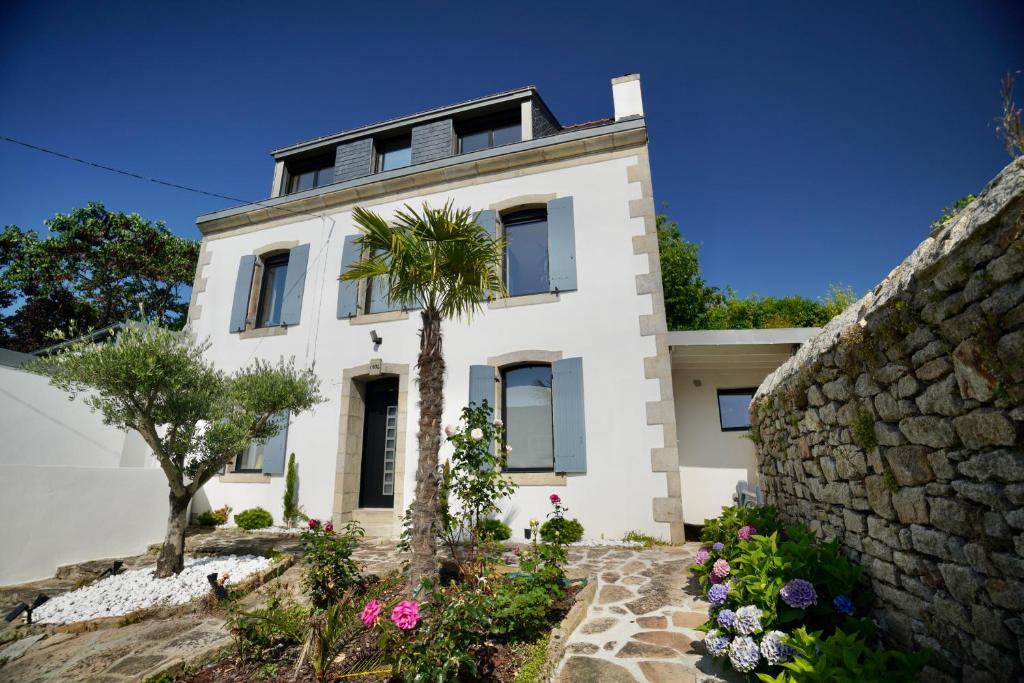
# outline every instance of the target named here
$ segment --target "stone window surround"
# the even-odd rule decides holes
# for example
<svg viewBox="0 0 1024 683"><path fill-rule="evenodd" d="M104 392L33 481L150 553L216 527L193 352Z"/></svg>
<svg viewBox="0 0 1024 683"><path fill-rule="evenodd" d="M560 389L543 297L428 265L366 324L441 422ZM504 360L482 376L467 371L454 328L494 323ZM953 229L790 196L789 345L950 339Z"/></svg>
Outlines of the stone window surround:
<svg viewBox="0 0 1024 683"><path fill-rule="evenodd" d="M362 455L364 412L363 388L369 381L392 377L399 378L394 500L391 518L392 533L397 536L400 529L400 521L405 511L406 438L408 429L409 379L409 364L381 363L375 368L375 363L344 369L342 373L338 444L332 515L332 519L336 526L358 518L363 511L358 505ZM380 512L377 508L368 512Z"/></svg>
<svg viewBox="0 0 1024 683"><path fill-rule="evenodd" d="M529 350L524 350L492 356L487 359L487 365L495 367L497 379L493 403L495 416L500 416L503 408L503 399L501 387L501 369L526 364L549 364L563 358L563 352L559 351ZM508 472L503 475L507 480L519 486L566 486L568 474L551 471L549 472Z"/></svg>
<svg viewBox="0 0 1024 683"><path fill-rule="evenodd" d="M289 251L301 243L297 240L289 240L270 243L257 248L251 253L257 258L253 274L246 319L246 329L238 334L240 339L249 339L285 335L288 329L288 325L281 325L262 327L255 326L261 296L263 268L263 259L284 252Z"/></svg>

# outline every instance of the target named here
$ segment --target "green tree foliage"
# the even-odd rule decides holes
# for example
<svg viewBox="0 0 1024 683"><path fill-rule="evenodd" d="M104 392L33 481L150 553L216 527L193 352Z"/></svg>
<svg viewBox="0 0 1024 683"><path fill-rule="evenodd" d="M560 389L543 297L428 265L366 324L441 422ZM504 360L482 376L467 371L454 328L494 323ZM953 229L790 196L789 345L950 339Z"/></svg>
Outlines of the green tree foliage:
<svg viewBox="0 0 1024 683"><path fill-rule="evenodd" d="M93 203L46 221L47 235L10 225L0 235L0 310L13 309L0 317L0 344L20 351L31 351L53 343L52 332L81 333L117 322L142 319L177 329L184 324L188 303L185 293L192 282L199 251L198 242L176 236L161 222L152 222L136 214L109 211L100 203Z"/></svg>
<svg viewBox="0 0 1024 683"><path fill-rule="evenodd" d="M669 330L711 329L744 329L822 326L856 299L851 289L833 285L827 298L821 302L794 295L779 298L754 295L744 298L739 298L731 288L720 289L707 283L701 274L699 259L699 245L688 241L681 235L678 224L665 215L657 215L657 225L666 313Z"/></svg>
<svg viewBox="0 0 1024 683"><path fill-rule="evenodd" d="M285 490L283 498L283 518L288 527L294 527L301 519L306 518L298 501L298 473L295 454L291 453L288 461L286 473Z"/></svg>
<svg viewBox="0 0 1024 683"><path fill-rule="evenodd" d="M188 504L196 492L252 441L266 442L282 428L273 417L286 410L295 415L321 402L318 380L311 370L296 368L293 361L272 365L260 359L230 375L215 368L203 357L210 344L195 341L190 335L155 325L135 324L120 332L112 343L75 342L47 358L37 360L32 369L50 375L51 383L73 395L87 391L83 401L101 414L106 425L137 431L149 446L168 480L170 509L167 534L157 562L157 576L164 577L182 570Z"/></svg>

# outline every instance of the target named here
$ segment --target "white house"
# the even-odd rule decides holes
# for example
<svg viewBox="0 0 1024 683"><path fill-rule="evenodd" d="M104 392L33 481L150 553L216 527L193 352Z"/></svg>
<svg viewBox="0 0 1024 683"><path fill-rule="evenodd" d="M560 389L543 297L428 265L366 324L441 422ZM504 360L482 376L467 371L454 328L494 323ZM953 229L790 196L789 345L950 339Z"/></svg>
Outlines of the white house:
<svg viewBox="0 0 1024 683"><path fill-rule="evenodd" d="M732 464L711 477L701 467L714 449L736 450L734 441L695 443L683 466L694 473L692 483L681 477L680 424L689 411L674 401L675 390L690 396L684 350L672 356L664 311L646 130L639 77L633 74L611 80L614 117L562 126L532 86L386 121L277 149L270 199L198 217L202 247L189 315L192 331L211 342L209 358L225 370L243 366L253 359L289 357L316 369L327 402L291 419L279 438L246 452L205 488L199 505L231 505L236 511L258 505L281 517L286 454L297 454L301 503L310 516L360 520L370 534L396 535L414 489L418 411L414 381L420 321L416 311L397 310L378 287L339 281L337 276L359 257L351 211L358 206L389 216L405 205L452 203L478 212L477 222L508 241L503 272L510 297L486 302L482 314L444 325L446 365L445 422L454 424L466 403L487 398L505 420L511 453L507 475L520 486L504 512L515 534L550 511L549 495L557 492L591 538L618 538L631 529L680 542L684 520L699 524L729 500L738 479L750 479L753 452L741 447ZM773 367L760 367L735 379L740 388L753 388Z"/></svg>

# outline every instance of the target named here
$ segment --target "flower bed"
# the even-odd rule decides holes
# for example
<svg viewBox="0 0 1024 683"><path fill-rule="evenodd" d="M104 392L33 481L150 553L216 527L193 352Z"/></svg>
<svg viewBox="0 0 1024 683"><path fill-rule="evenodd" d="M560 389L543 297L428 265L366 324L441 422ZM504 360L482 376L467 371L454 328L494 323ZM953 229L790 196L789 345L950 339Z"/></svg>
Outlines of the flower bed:
<svg viewBox="0 0 1024 683"><path fill-rule="evenodd" d="M703 626L706 650L724 666L745 674L748 679L782 683L811 680L916 681L928 653L906 653L876 647L876 633L867 613L872 598L861 578L861 569L840 554L838 542L821 544L803 527L782 528L773 508L725 508L721 517L706 524L701 537L706 544L697 552L694 572L711 606L709 619Z"/></svg>
<svg viewBox="0 0 1024 683"><path fill-rule="evenodd" d="M221 557L196 557L186 559L184 569L177 575L161 579L153 576L153 568L125 571L53 598L36 609L33 615L35 623L48 623L63 624L125 615L140 610L157 607L182 605L210 593L211 587L206 576L216 572L222 577L228 576L228 585L236 585L249 576L268 569L272 563L268 558L249 555Z"/></svg>

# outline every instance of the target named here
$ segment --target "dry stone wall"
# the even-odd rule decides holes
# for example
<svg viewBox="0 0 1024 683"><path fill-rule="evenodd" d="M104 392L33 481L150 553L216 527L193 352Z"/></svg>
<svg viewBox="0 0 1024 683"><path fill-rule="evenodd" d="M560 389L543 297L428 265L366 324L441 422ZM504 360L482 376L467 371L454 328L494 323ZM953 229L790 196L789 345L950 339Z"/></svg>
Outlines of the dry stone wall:
<svg viewBox="0 0 1024 683"><path fill-rule="evenodd" d="M1024 280L1024 158L1004 169L973 203L939 227L872 292L835 319L762 384L751 405L752 437L757 445L759 473L768 498L788 522L806 524L822 539L839 539L848 555L863 566L875 596L876 616L888 640L903 647L930 647L934 652L924 680L1024 680Z"/></svg>

